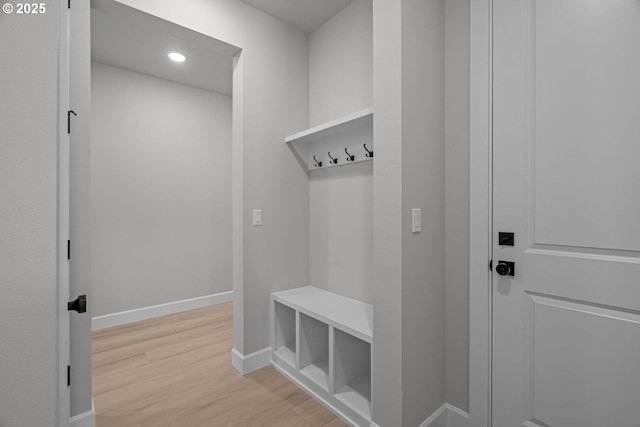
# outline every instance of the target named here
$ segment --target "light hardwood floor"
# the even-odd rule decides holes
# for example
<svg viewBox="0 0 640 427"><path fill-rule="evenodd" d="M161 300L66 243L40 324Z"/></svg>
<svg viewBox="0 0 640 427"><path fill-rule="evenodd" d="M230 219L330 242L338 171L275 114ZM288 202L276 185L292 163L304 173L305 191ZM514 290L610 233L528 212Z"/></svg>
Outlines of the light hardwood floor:
<svg viewBox="0 0 640 427"><path fill-rule="evenodd" d="M230 354L232 347L232 302L97 331L93 334L93 391L98 427L239 427L262 426L285 427L329 427L346 426L339 419L269 366L245 376L240 375L231 365Z"/></svg>

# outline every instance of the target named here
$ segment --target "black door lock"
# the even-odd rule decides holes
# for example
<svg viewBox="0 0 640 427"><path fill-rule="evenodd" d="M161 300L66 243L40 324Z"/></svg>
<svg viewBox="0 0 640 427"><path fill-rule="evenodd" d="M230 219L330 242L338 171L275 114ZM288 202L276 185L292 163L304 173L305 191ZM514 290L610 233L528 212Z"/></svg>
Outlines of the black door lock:
<svg viewBox="0 0 640 427"><path fill-rule="evenodd" d="M79 313L85 313L86 311L86 295L79 295L75 300L71 301L68 302L68 310L71 311L75 311Z"/></svg>
<svg viewBox="0 0 640 427"><path fill-rule="evenodd" d="M515 264L514 262L504 261L500 260L496 266L495 269L499 276L515 276Z"/></svg>
<svg viewBox="0 0 640 427"><path fill-rule="evenodd" d="M498 241L499 246L514 246L514 233L510 232L499 232Z"/></svg>

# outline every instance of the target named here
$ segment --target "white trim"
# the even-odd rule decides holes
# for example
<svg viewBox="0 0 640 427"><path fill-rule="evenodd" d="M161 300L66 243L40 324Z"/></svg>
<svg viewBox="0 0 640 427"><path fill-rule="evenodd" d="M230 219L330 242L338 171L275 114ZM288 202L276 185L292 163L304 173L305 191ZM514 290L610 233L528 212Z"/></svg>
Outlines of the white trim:
<svg viewBox="0 0 640 427"><path fill-rule="evenodd" d="M69 265L66 254L69 235L70 217L70 188L69 184L70 176L69 137L67 130L67 112L69 108L69 12L65 0L59 0L59 21L58 108L58 133L57 142L58 146L57 211L58 218L57 231L58 245L57 249L58 277L57 301L58 305L57 320L57 388L56 393L57 401L55 425L59 427L68 427L70 420L70 391L67 385L67 368L70 359L69 336L70 332L69 315L67 304L69 300Z"/></svg>
<svg viewBox="0 0 640 427"><path fill-rule="evenodd" d="M232 361L232 365L240 374L245 375L267 366L271 364L271 347L267 347L245 356L243 355L237 350L234 347L231 352Z"/></svg>
<svg viewBox="0 0 640 427"><path fill-rule="evenodd" d="M450 404L447 404L447 427L469 427L470 423L469 418L469 414L466 412Z"/></svg>
<svg viewBox="0 0 640 427"><path fill-rule="evenodd" d="M91 410L80 414L75 416L70 419L70 427L96 427L96 415L93 397L92 398L92 403Z"/></svg>
<svg viewBox="0 0 640 427"><path fill-rule="evenodd" d="M451 404L445 403L423 422L419 427L469 427L469 414ZM371 422L369 427L380 427L375 422Z"/></svg>
<svg viewBox="0 0 640 427"><path fill-rule="evenodd" d="M491 363L491 273L488 268L488 263L491 257L492 215L491 211L492 187L491 180L492 90L492 0L471 0L470 5L470 195L470 333L469 412L470 424L476 427L491 427L490 367Z"/></svg>
<svg viewBox="0 0 640 427"><path fill-rule="evenodd" d="M469 415L460 409L450 404L445 403L423 422L419 427L469 427Z"/></svg>
<svg viewBox="0 0 640 427"><path fill-rule="evenodd" d="M369 125L371 126L373 122L373 106L365 109L355 112L292 135L285 137L285 142L288 143L296 142L307 143L330 137L336 134L359 127Z"/></svg>
<svg viewBox="0 0 640 427"><path fill-rule="evenodd" d="M422 423L421 423L419 427L447 427L447 404L445 403L439 408L430 416Z"/></svg>
<svg viewBox="0 0 640 427"><path fill-rule="evenodd" d="M233 287L236 297L233 309L233 335L234 347L238 347L244 352L244 167L243 163L244 149L244 56L241 51L233 59L232 134L232 245Z"/></svg>
<svg viewBox="0 0 640 427"><path fill-rule="evenodd" d="M215 305L233 301L234 291L229 291L220 293L173 302L105 315L92 317L92 329L93 331L138 321L176 313Z"/></svg>

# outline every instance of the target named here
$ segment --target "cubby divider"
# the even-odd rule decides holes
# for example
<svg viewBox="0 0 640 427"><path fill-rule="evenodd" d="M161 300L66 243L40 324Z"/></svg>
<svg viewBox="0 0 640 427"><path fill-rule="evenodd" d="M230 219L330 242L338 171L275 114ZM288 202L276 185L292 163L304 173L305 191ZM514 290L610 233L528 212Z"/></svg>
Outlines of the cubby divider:
<svg viewBox="0 0 640 427"><path fill-rule="evenodd" d="M301 313L300 316L299 341L299 348L300 372L306 376L326 390L329 390L329 326L313 318Z"/></svg>
<svg viewBox="0 0 640 427"><path fill-rule="evenodd" d="M371 411L371 344L336 329L334 337L334 376L335 396L351 407L365 418L370 417Z"/></svg>
<svg viewBox="0 0 640 427"><path fill-rule="evenodd" d="M296 345L296 312L292 308L274 301L274 341L273 352L282 360L289 364L294 368L298 368Z"/></svg>

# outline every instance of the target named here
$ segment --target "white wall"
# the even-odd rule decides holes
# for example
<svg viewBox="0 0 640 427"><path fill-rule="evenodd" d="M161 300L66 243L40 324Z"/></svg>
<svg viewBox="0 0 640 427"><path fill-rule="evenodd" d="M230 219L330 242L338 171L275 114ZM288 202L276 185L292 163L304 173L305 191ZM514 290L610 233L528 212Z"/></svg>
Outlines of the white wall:
<svg viewBox="0 0 640 427"><path fill-rule="evenodd" d="M355 0L354 2L309 35L309 121L311 127L366 108L373 106L373 73L372 69L373 43L372 37L373 25L373 9L372 0Z"/></svg>
<svg viewBox="0 0 640 427"><path fill-rule="evenodd" d="M357 164L314 170L309 173L310 233L310 284L334 292L369 303L373 303L373 162L363 162ZM373 37L372 30L373 9L371 0L357 0L309 35L309 57L310 125L313 126L372 106L373 89L372 74Z"/></svg>
<svg viewBox="0 0 640 427"><path fill-rule="evenodd" d="M469 0L446 0L445 4L446 100L446 293L446 398L447 402L467 412L469 407L469 154L469 61L470 57L469 44Z"/></svg>
<svg viewBox="0 0 640 427"><path fill-rule="evenodd" d="M373 209L372 162L362 162L349 165L311 171L309 180L310 196L310 284L342 295L369 303L373 303Z"/></svg>
<svg viewBox="0 0 640 427"><path fill-rule="evenodd" d="M285 137L308 127L309 74L308 39L306 34L236 0L187 0L179 2L159 2L155 0L117 0L122 3L243 49L239 64L234 71L234 76L243 81L234 81L234 156L233 181L243 190L234 192L234 228L233 245L239 256L234 256L234 348L244 356L269 346L269 297L271 292L300 286L308 282L309 206L307 170L296 160L295 154L284 142ZM252 227L252 209L263 209L263 226Z"/></svg>
<svg viewBox="0 0 640 427"><path fill-rule="evenodd" d="M418 426L445 402L445 182L444 79L444 1L402 0L378 0L374 8L374 90L376 163L374 171L374 302L376 309L374 318L373 373L373 421L379 425ZM411 208L422 208L422 232L415 234L411 232Z"/></svg>
<svg viewBox="0 0 640 427"><path fill-rule="evenodd" d="M101 315L228 291L232 290L231 181L231 97L92 62L92 129L91 174L92 198L93 316Z"/></svg>
<svg viewBox="0 0 640 427"><path fill-rule="evenodd" d="M402 7L402 139L403 211L402 224L403 244L402 311L403 325L402 329L403 403L403 425L412 426L419 425L445 402L445 133L444 0L402 0ZM411 208L422 208L422 232L415 234L411 232Z"/></svg>
<svg viewBox="0 0 640 427"><path fill-rule="evenodd" d="M47 427L56 425L57 409L57 345L58 341L57 300L57 203L58 77L58 2L47 2L46 14L32 15L0 14L0 55L3 59L0 75L0 235L0 358L0 427L40 426Z"/></svg>
<svg viewBox="0 0 640 427"><path fill-rule="evenodd" d="M403 426L402 341L402 215L402 94L401 90L402 72L402 19L401 2L394 0L376 0L373 13L373 50L374 107L375 111L374 126L375 155L374 184L374 326L374 338L372 348L372 420L379 426Z"/></svg>

